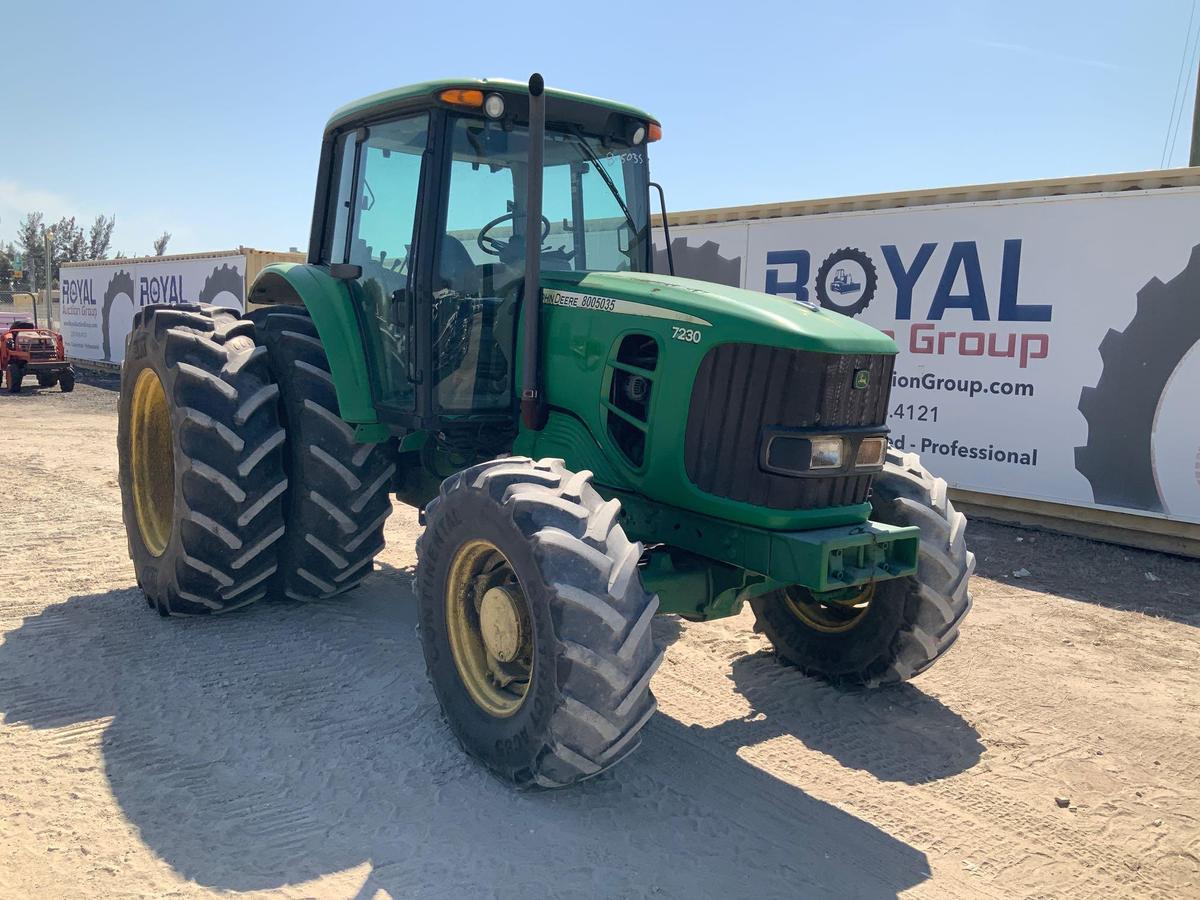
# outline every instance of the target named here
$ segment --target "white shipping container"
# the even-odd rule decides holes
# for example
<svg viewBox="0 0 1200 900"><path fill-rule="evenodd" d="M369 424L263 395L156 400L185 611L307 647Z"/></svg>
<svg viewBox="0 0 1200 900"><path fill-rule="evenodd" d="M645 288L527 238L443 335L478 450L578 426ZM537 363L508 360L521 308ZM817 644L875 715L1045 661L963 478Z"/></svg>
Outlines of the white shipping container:
<svg viewBox="0 0 1200 900"><path fill-rule="evenodd" d="M151 304L180 304L209 303L242 311L245 307L247 289L264 266L277 262L304 262L305 254L293 252L283 253L243 247L228 251L68 263L61 266L59 282L59 318L68 355L76 359L117 365L123 360L125 340L137 309Z"/></svg>

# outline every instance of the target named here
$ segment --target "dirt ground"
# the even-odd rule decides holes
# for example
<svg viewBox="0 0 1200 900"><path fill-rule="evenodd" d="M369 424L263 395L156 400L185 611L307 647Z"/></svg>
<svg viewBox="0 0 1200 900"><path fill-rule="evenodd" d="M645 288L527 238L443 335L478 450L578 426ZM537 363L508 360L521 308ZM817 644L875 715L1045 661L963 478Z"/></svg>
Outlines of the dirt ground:
<svg viewBox="0 0 1200 900"><path fill-rule="evenodd" d="M115 392L82 384L72 396L30 387L21 396L0 395L0 535L0 897L180 897L244 891L296 897L1007 897L1200 897L1200 562L976 522L967 533L979 560L974 610L949 656L909 686L876 692L838 691L776 665L748 615L697 626L664 617L655 634L672 646L653 683L661 706L638 753L613 772L565 792L515 794L462 755L440 717L418 646L411 583L418 526L413 510L397 507L376 573L363 588L337 601L312 605L266 604L213 620L164 620L150 612L133 584L120 518L115 455Z"/></svg>

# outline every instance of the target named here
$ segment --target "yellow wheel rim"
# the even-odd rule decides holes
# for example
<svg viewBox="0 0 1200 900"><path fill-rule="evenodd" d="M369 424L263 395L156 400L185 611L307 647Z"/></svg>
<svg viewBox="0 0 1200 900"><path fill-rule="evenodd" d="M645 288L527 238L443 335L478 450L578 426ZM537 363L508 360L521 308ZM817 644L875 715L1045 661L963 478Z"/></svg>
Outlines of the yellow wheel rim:
<svg viewBox="0 0 1200 900"><path fill-rule="evenodd" d="M848 631L857 626L867 614L875 591L874 583L865 586L855 595L839 600L817 600L806 588L790 587L783 592L784 606L795 616L812 629L826 633L840 633Z"/></svg>
<svg viewBox="0 0 1200 900"><path fill-rule="evenodd" d="M141 539L147 550L156 557L163 555L173 528L175 487L172 432L169 407L161 380L152 369L143 369L134 385L130 409L130 462L134 510Z"/></svg>
<svg viewBox="0 0 1200 900"><path fill-rule="evenodd" d="M530 609L510 562L492 543L481 539L471 541L460 547L450 565L445 601L448 638L452 655L461 681L475 703L492 717L506 718L516 713L523 703L532 679L534 658Z"/></svg>

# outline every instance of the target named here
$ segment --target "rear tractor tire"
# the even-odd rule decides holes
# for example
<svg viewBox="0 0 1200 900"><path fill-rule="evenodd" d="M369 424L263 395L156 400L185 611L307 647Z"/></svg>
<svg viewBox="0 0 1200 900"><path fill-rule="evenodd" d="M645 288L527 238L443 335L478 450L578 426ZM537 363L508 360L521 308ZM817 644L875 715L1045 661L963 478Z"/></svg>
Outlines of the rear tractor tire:
<svg viewBox="0 0 1200 900"><path fill-rule="evenodd" d="M59 377L58 381L60 388L63 393L69 393L73 391L75 384L75 377L73 372L66 372Z"/></svg>
<svg viewBox="0 0 1200 900"><path fill-rule="evenodd" d="M640 742L639 733L656 709L649 682L662 658L651 637L651 623L659 601L643 589L637 569L642 545L629 541L617 520L619 502L603 500L591 486L589 472L572 473L557 459L536 461L514 456L473 466L447 479L425 512L427 528L418 542L419 629L428 671L445 717L462 746L504 780L521 787L562 787L595 775L625 758Z"/></svg>
<svg viewBox="0 0 1200 900"><path fill-rule="evenodd" d="M264 596L279 566L279 543L285 532L281 499L287 485L281 456L285 435L277 413L278 388L273 382L264 350L255 344L253 323L228 310L207 307L156 307L139 310L127 341L119 404L118 445L123 516L137 580L151 606L163 615L219 613L244 606Z"/></svg>
<svg viewBox="0 0 1200 900"><path fill-rule="evenodd" d="M39 387L44 388L53 388L58 382L58 376L52 375L38 375L37 379Z"/></svg>
<svg viewBox="0 0 1200 900"><path fill-rule="evenodd" d="M972 603L967 584L975 567L974 555L967 550L965 540L966 518L948 501L946 481L934 477L921 465L917 454L888 450L884 471L875 478L872 500L872 519L898 526L918 525L921 530L917 575L868 585L860 594L836 603L820 603L804 588L793 587L765 594L750 601L760 630L770 639L780 660L813 675L840 684L871 687L906 681L930 667L949 650Z"/></svg>
<svg viewBox="0 0 1200 900"><path fill-rule="evenodd" d="M15 364L11 364L7 367L6 376L7 389L9 393L20 393L23 376L22 366Z"/></svg>
<svg viewBox="0 0 1200 900"><path fill-rule="evenodd" d="M280 570L276 579L276 592L291 599L305 601L327 599L355 588L373 569L373 560L384 546L383 527L392 510L390 494L396 469L392 442L373 444L355 443L354 430L341 419L329 363L312 320L304 308L290 305L259 309L247 316L255 325L257 342L266 350L269 368L280 391L280 409L287 436L284 451L284 464L290 487L284 500L287 530L280 546Z"/></svg>

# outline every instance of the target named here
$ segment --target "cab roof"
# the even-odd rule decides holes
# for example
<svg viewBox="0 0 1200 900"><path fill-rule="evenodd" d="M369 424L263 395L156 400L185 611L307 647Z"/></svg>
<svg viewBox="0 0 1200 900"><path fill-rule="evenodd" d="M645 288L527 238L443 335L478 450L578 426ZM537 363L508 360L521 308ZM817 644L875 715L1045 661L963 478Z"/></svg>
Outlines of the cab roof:
<svg viewBox="0 0 1200 900"><path fill-rule="evenodd" d="M398 87L367 96L346 104L335 111L327 121L326 131L368 115L374 110L406 105L406 101L418 102L422 101L437 102L437 94L446 89L459 88L528 95L528 82L491 78L447 78ZM550 99L565 100L594 106L649 122L659 123L657 119L641 109L614 101L546 86L545 95Z"/></svg>

